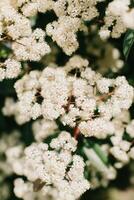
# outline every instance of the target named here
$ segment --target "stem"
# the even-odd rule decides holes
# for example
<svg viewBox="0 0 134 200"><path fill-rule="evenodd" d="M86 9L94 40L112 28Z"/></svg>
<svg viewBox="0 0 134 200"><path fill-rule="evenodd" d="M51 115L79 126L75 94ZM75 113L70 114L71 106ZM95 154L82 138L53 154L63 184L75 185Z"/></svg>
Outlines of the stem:
<svg viewBox="0 0 134 200"><path fill-rule="evenodd" d="M74 137L77 141L79 134L80 136L80 131L77 125L74 129Z"/></svg>
<svg viewBox="0 0 134 200"><path fill-rule="evenodd" d="M100 101L107 100L105 99L113 95L114 93L114 91L111 92L107 94L105 94L99 97L97 101Z"/></svg>

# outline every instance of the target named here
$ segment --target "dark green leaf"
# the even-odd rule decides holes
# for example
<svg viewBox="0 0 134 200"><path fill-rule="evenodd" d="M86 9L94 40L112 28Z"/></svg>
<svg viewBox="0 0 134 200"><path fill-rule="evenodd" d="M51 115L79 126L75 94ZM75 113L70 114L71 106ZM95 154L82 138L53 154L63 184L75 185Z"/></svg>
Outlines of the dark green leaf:
<svg viewBox="0 0 134 200"><path fill-rule="evenodd" d="M128 30L125 36L123 46L123 52L126 59L127 59L130 52L132 46L134 42L134 30Z"/></svg>

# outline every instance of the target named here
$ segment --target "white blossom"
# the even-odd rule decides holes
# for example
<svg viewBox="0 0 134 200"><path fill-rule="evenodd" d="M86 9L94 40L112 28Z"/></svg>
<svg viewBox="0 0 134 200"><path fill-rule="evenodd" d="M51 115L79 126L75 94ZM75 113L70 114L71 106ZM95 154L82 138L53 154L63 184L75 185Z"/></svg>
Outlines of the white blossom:
<svg viewBox="0 0 134 200"><path fill-rule="evenodd" d="M15 186L14 190L16 195L17 196L26 200L28 196L26 195L33 195L37 196L38 195L44 196L51 195L50 190L47 189L50 187L53 195L53 189L56 192L54 198L63 200L67 200L68 196L72 200L74 200L80 197L82 193L89 189L90 185L88 181L84 177L84 164L83 160L80 156L71 154L76 150L77 141L73 137L72 139L71 135L67 132L62 131L58 137L58 138L51 140L50 146L53 150L48 150L48 145L44 143L34 143L25 149L24 161L23 170L23 174L25 175L29 182L25 183L22 179L17 179L15 182ZM38 188L38 184L42 184L42 187L36 195L34 188ZM33 185L34 183L34 187L32 187Z"/></svg>

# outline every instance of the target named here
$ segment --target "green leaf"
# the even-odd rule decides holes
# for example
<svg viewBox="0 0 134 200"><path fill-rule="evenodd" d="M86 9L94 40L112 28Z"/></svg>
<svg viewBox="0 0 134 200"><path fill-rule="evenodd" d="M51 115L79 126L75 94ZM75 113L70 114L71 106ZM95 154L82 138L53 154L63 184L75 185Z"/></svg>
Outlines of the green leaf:
<svg viewBox="0 0 134 200"><path fill-rule="evenodd" d="M88 148L92 148L96 153L102 161L103 163L107 165L108 163L108 157L104 151L102 149L100 145L90 140L91 141L89 141L85 139L84 142L84 146Z"/></svg>
<svg viewBox="0 0 134 200"><path fill-rule="evenodd" d="M123 52L126 59L127 60L129 54L132 46L134 42L134 30L128 30L125 36L123 46Z"/></svg>
<svg viewBox="0 0 134 200"><path fill-rule="evenodd" d="M108 157L105 152L104 152L99 144L94 144L94 150L101 159L105 164L108 164Z"/></svg>

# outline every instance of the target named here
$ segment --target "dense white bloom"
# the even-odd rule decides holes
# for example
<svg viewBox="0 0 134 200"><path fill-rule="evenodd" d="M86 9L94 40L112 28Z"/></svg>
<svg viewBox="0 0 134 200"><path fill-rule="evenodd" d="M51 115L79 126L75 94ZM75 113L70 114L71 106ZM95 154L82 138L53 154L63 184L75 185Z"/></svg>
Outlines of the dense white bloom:
<svg viewBox="0 0 134 200"><path fill-rule="evenodd" d="M113 80L111 79L105 78L103 78L97 81L97 87L100 93L109 93L109 88L112 87L113 83Z"/></svg>
<svg viewBox="0 0 134 200"><path fill-rule="evenodd" d="M6 74L6 78L15 78L20 74L21 68L21 64L18 62L12 59L7 59L9 60L6 60L4 64L5 64L5 68L6 68L5 72Z"/></svg>
<svg viewBox="0 0 134 200"><path fill-rule="evenodd" d="M51 0L31 0L33 1L27 0L10 0L12 4L15 8L20 8L24 16L25 15L26 17L30 17L33 16L37 14L37 12L41 12L44 13L48 10L52 9L53 1Z"/></svg>
<svg viewBox="0 0 134 200"><path fill-rule="evenodd" d="M58 138L52 140L51 145L50 143L51 148L58 150L62 148L63 149L68 151L75 152L77 143L75 139L70 137L71 136L67 133L69 132L62 131Z"/></svg>
<svg viewBox="0 0 134 200"><path fill-rule="evenodd" d="M105 39L109 37L110 37L110 31L113 38L117 38L120 37L122 33L124 33L127 29L128 28L133 29L134 25L134 18L133 20L134 13L134 9L132 8L130 8L131 2L130 0L114 0L109 3L105 13L105 17L104 19L105 23L104 26L102 26L99 33L102 39L104 38ZM112 27L112 31L111 29Z"/></svg>
<svg viewBox="0 0 134 200"><path fill-rule="evenodd" d="M56 12L57 16L67 15L67 14L74 18L74 17L78 17L79 16L84 20L90 20L97 16L99 14L97 10L96 6L98 2L102 1L104 0L93 0L95 1L89 0L83 0L78 2L77 0L60 0L56 1L53 7L54 7L54 11Z"/></svg>
<svg viewBox="0 0 134 200"><path fill-rule="evenodd" d="M21 63L13 59L9 59L11 58L7 59L4 63L1 63L0 70L1 74L0 72L0 78L1 82L2 80L7 78L7 79L19 77L17 76L20 74L21 70Z"/></svg>
<svg viewBox="0 0 134 200"><path fill-rule="evenodd" d="M50 53L50 48L48 44L44 41L45 32L42 31L44 30L39 29L35 29L33 33L28 37L24 37L21 39L20 39L13 43L12 47L16 56L18 60L32 60L37 61L41 59L41 57L45 55L46 54Z"/></svg>
<svg viewBox="0 0 134 200"><path fill-rule="evenodd" d="M72 155L72 152L76 150L77 141L73 138L71 136L68 132L61 132L58 138L52 140L50 144L52 150L48 150L48 145L44 143L38 143L40 144L35 143L25 149L24 163L23 168L23 173L27 178L31 182L24 183L23 179L17 179L15 182L15 187L14 189L16 196L23 198L25 200L27 199L27 195L33 195L36 191L38 196L41 192L41 195L45 197L45 196L53 194L53 189L56 192L54 198L55 199L68 200L66 199L74 200L80 197L82 193L84 193L90 186L88 182L84 177L84 164L83 160L80 156L76 155ZM50 192L49 187L51 188L52 194ZM28 184L30 186L27 188Z"/></svg>
<svg viewBox="0 0 134 200"><path fill-rule="evenodd" d="M104 138L109 134L113 134L114 132L114 127L112 123L103 119L100 118L86 122L81 122L79 125L80 130L84 135L85 136L94 136L98 138Z"/></svg>
<svg viewBox="0 0 134 200"><path fill-rule="evenodd" d="M96 73L86 66L85 60L82 61L80 57L80 62L85 64L83 67L78 65L73 69L76 70L76 74L71 74L69 70L69 64L72 65L75 59L78 63L78 57L74 57L74 60L72 59L63 68L49 66L44 69L42 73L39 71L32 71L28 74L23 77L15 83L15 87L19 100L14 108L7 104L3 110L6 115L8 115L8 110L6 107L11 107L15 112L14 114L18 122L25 115L25 122L31 119L35 119L41 116L46 120L54 120L60 118L61 122L65 125L69 125L70 127L74 127L77 125L80 129L81 133L87 136L95 136L99 138L103 138L107 136L107 134L112 134L114 131L115 122L110 120L130 108L133 101L133 87L129 85L125 77L118 77L114 79L103 78L100 74ZM77 77L77 69L79 69L80 77Z"/></svg>
<svg viewBox="0 0 134 200"><path fill-rule="evenodd" d="M32 126L33 133L36 140L36 141L40 141L40 142L42 141L49 136L53 135L58 128L58 127L55 121L51 121L43 119L38 119L40 120L35 121Z"/></svg>
<svg viewBox="0 0 134 200"><path fill-rule="evenodd" d="M78 69L81 71L83 67L88 67L89 63L87 59L83 59L82 57L78 55L73 55L75 56L72 56L66 64L64 68L66 72L70 72L72 70L77 68Z"/></svg>
<svg viewBox="0 0 134 200"><path fill-rule="evenodd" d="M1 20L4 25L4 31L5 29L7 33L13 40L20 38L18 37L25 37L30 35L32 31L30 23L30 21L22 15L17 12L10 4L8 1L6 5L6 2L5 4L1 4L0 6L1 16L2 20ZM6 23L4 24L4 20Z"/></svg>
<svg viewBox="0 0 134 200"><path fill-rule="evenodd" d="M53 23L47 25L46 30L47 34L52 37L53 41L56 41L59 46L62 47L63 51L68 55L71 55L78 47L79 46L77 41L76 34L75 34L78 30L80 26L80 22L79 18L72 18L68 16L69 17L61 16L58 21L54 21Z"/></svg>
<svg viewBox="0 0 134 200"><path fill-rule="evenodd" d="M106 187L110 180L116 179L117 170L130 162L134 157L134 149L133 145L134 133L134 119L131 119L129 109L134 101L134 90L127 80L124 76L114 76L112 72L117 72L123 67L124 63L121 58L122 54L119 50L112 45L108 37L118 38L129 29L134 29L134 10L130 0L111 0L107 2L103 0L0 0L0 38L2 50L0 53L0 80L21 77L14 83L14 88L16 92L16 97L13 93L13 98L5 98L5 92L2 91L5 101L5 105L2 110L3 114L9 117L13 115L16 121L19 125L29 122L29 127L29 134L33 134L34 138L29 135L27 143L32 142L27 147L19 141L18 133L12 133L11 135L3 134L0 138L0 171L2 175L0 178L0 185L4 184L0 190L2 200L7 200L9 191L5 182L7 177L14 173L19 176L14 183L14 192L17 197L26 200L78 200L82 194L90 188L95 188L101 186ZM86 57L83 58L79 55L70 56L76 51ZM90 56L91 58L90 66L97 70L97 72L93 70L89 67ZM20 134L25 133L25 125ZM107 74L104 78L102 74ZM6 89L6 80L4 82Z"/></svg>

